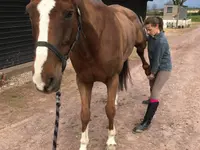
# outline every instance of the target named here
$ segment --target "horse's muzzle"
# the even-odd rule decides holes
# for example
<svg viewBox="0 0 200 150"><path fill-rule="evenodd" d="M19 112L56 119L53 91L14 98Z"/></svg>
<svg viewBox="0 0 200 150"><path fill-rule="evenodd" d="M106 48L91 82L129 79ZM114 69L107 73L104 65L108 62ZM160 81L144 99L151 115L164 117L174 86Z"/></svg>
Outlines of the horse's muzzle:
<svg viewBox="0 0 200 150"><path fill-rule="evenodd" d="M46 93L50 93L58 91L60 88L60 81L54 77L52 77L47 80L49 81L47 81L45 86L44 87L44 91L42 92Z"/></svg>

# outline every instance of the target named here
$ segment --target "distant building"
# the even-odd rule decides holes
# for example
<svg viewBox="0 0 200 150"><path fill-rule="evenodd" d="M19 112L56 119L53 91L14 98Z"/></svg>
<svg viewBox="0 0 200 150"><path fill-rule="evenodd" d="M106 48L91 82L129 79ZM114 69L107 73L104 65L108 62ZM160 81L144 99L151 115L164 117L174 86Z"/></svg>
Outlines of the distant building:
<svg viewBox="0 0 200 150"><path fill-rule="evenodd" d="M178 5L173 5L173 3L171 2L168 3L164 5L164 10L163 19L165 20L180 19L178 20L185 19L187 18L187 7L183 6L180 6L180 12L178 16Z"/></svg>
<svg viewBox="0 0 200 150"><path fill-rule="evenodd" d="M188 19L187 14L187 6L182 6L174 5L172 4L174 3L170 2L164 5L163 20L164 24L164 28L173 28L177 27L180 28L189 27L191 24L191 19ZM180 12L179 10L180 8Z"/></svg>

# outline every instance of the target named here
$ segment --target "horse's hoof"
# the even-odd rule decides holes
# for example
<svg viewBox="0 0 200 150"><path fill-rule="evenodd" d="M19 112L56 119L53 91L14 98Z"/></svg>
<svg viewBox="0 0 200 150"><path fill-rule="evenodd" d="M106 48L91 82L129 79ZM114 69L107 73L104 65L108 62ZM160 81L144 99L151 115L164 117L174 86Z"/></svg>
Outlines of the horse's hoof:
<svg viewBox="0 0 200 150"><path fill-rule="evenodd" d="M87 150L87 145L83 144L82 144L79 149L80 150Z"/></svg>
<svg viewBox="0 0 200 150"><path fill-rule="evenodd" d="M108 145L106 148L106 150L116 150L116 145Z"/></svg>
<svg viewBox="0 0 200 150"><path fill-rule="evenodd" d="M81 150L87 150L87 148L83 147L85 148L82 147L78 149Z"/></svg>

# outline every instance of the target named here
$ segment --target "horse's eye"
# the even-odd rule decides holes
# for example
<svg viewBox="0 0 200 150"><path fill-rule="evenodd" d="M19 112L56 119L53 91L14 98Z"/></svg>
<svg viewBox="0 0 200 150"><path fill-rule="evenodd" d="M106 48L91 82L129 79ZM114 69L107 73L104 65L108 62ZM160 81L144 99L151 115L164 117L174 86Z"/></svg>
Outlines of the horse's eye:
<svg viewBox="0 0 200 150"><path fill-rule="evenodd" d="M73 11L66 11L64 14L64 18L67 20L71 19L73 14Z"/></svg>

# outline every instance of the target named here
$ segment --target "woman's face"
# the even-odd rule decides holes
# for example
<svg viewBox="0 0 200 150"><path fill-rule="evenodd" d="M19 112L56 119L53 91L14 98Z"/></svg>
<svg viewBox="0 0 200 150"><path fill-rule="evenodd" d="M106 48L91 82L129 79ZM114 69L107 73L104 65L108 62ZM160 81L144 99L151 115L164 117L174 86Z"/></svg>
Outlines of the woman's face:
<svg viewBox="0 0 200 150"><path fill-rule="evenodd" d="M147 33L148 34L152 36L154 36L159 33L160 33L159 27L158 24L156 26L152 26L152 24L149 24L145 25L145 26Z"/></svg>

